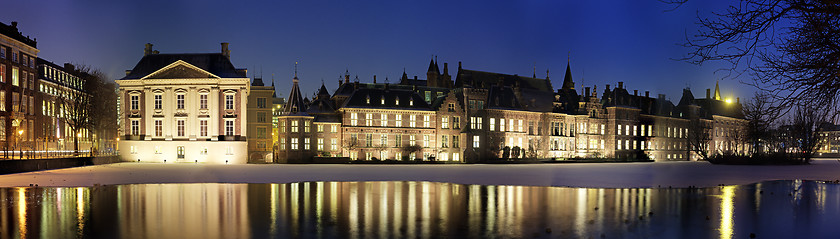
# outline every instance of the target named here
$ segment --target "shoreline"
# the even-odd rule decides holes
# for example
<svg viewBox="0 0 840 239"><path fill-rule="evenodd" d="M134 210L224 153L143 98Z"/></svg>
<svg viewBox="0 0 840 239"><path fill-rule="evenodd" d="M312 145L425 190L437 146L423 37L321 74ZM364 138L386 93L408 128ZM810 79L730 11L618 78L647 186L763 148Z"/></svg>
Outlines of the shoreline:
<svg viewBox="0 0 840 239"><path fill-rule="evenodd" d="M800 180L831 181L840 180L840 162L836 159L814 159L810 165L714 165L707 162L610 163L588 164L485 164L401 165L344 165L310 164L293 165L287 164L250 164L240 165L136 163L132 162L0 175L0 187L27 187L31 184L41 187L88 187L98 185L190 183L284 183L330 181L421 181L484 185L543 186L582 188L667 188L714 187L722 185L742 185L775 180Z"/></svg>

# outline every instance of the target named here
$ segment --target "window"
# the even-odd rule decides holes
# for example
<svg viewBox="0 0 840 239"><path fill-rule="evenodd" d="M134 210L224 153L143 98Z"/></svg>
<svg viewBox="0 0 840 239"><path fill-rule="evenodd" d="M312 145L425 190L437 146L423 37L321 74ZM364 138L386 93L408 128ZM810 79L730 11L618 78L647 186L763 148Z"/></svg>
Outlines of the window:
<svg viewBox="0 0 840 239"><path fill-rule="evenodd" d="M502 118L500 118L499 121L500 125L499 126L499 131L504 132L505 130L505 123L506 121Z"/></svg>
<svg viewBox="0 0 840 239"><path fill-rule="evenodd" d="M0 58L5 59L6 59L6 48L4 47L0 47Z"/></svg>
<svg viewBox="0 0 840 239"><path fill-rule="evenodd" d="M12 70L12 84L15 86L19 86L19 71L17 67L13 67Z"/></svg>
<svg viewBox="0 0 840 239"><path fill-rule="evenodd" d="M207 109L208 107L208 95L206 94L200 94L200 109Z"/></svg>
<svg viewBox="0 0 840 239"><path fill-rule="evenodd" d="M155 129L155 137L162 137L162 131L163 127L162 122L164 121L160 120L156 120L154 121Z"/></svg>
<svg viewBox="0 0 840 239"><path fill-rule="evenodd" d="M139 110L139 95L131 95L130 98L130 109L133 110Z"/></svg>
<svg viewBox="0 0 840 239"><path fill-rule="evenodd" d="M317 150L319 151L323 151L324 149L324 139L322 138L317 138Z"/></svg>
<svg viewBox="0 0 840 239"><path fill-rule="evenodd" d="M234 134L234 121L232 120L226 120L225 123L225 135L228 136L233 136Z"/></svg>
<svg viewBox="0 0 840 239"><path fill-rule="evenodd" d="M266 127L257 127L256 137L260 139L268 138L267 137L267 131Z"/></svg>
<svg viewBox="0 0 840 239"><path fill-rule="evenodd" d="M381 113L380 116L380 126L385 127L387 126L387 122L388 122L387 118L387 114Z"/></svg>
<svg viewBox="0 0 840 239"><path fill-rule="evenodd" d="M380 146L384 146L383 147L387 146L387 143L388 139L387 135L383 134L381 135L380 136Z"/></svg>
<svg viewBox="0 0 840 239"><path fill-rule="evenodd" d="M279 145L280 149L281 150L285 150L286 146L285 138L280 138L280 144L279 142L280 146Z"/></svg>
<svg viewBox="0 0 840 239"><path fill-rule="evenodd" d="M6 66L1 64L0 65L0 82L5 82L6 80L5 81L6 70Z"/></svg>
<svg viewBox="0 0 840 239"><path fill-rule="evenodd" d="M265 112L257 112L257 122L261 123L265 123L266 121L266 116Z"/></svg>
<svg viewBox="0 0 840 239"><path fill-rule="evenodd" d="M446 135L442 135L441 138L441 148L448 148L448 136Z"/></svg>
<svg viewBox="0 0 840 239"><path fill-rule="evenodd" d="M423 135L423 147L429 147L430 139L429 135Z"/></svg>
<svg viewBox="0 0 840 239"><path fill-rule="evenodd" d="M357 113L351 113L350 117L351 119L350 121L352 126L356 126L357 125L358 115Z"/></svg>
<svg viewBox="0 0 840 239"><path fill-rule="evenodd" d="M401 152L396 152L395 155L395 159L397 160L401 160L402 156Z"/></svg>
<svg viewBox="0 0 840 239"><path fill-rule="evenodd" d="M453 126L453 129L460 129L460 117L456 116L454 117L453 118L452 122Z"/></svg>
<svg viewBox="0 0 840 239"><path fill-rule="evenodd" d="M410 115L409 123L409 127L413 128L416 127L416 115Z"/></svg>
<svg viewBox="0 0 840 239"><path fill-rule="evenodd" d="M430 116L428 115L423 115L423 127L425 128L429 128L430 126Z"/></svg>
<svg viewBox="0 0 840 239"><path fill-rule="evenodd" d="M402 116L401 114L397 114L396 116L395 114L395 126L398 127L402 127Z"/></svg>
<svg viewBox="0 0 840 239"><path fill-rule="evenodd" d="M321 133L323 132L323 128L324 128L322 124L317 124L316 127L316 132Z"/></svg>
<svg viewBox="0 0 840 239"><path fill-rule="evenodd" d="M158 110L162 109L162 95L160 94L155 94L154 97L154 109Z"/></svg>
<svg viewBox="0 0 840 239"><path fill-rule="evenodd" d="M638 134L637 127L639 126L634 125L633 128L633 136L638 136Z"/></svg>
<svg viewBox="0 0 840 239"><path fill-rule="evenodd" d="M453 103L449 103L447 108L448 110L448 112L454 112L455 110L455 104Z"/></svg>
<svg viewBox="0 0 840 239"><path fill-rule="evenodd" d="M136 135L140 135L140 125L139 120L131 120L131 135L138 136Z"/></svg>
<svg viewBox="0 0 840 239"><path fill-rule="evenodd" d="M311 121L305 120L304 121L304 131L305 133L309 133L311 129L310 122Z"/></svg>
<svg viewBox="0 0 840 239"><path fill-rule="evenodd" d="M155 152L155 154L162 154L161 146L155 146L154 150Z"/></svg>
<svg viewBox="0 0 840 239"><path fill-rule="evenodd" d="M177 136L180 137L184 137L185 135L185 120L184 120L180 119L182 120L177 120Z"/></svg>
<svg viewBox="0 0 840 239"><path fill-rule="evenodd" d="M232 94L226 94L225 97L225 110L233 110L234 108L234 95Z"/></svg>
<svg viewBox="0 0 840 239"><path fill-rule="evenodd" d="M448 129L449 127L449 117L445 117L447 116L441 118L441 128L444 129Z"/></svg>
<svg viewBox="0 0 840 239"><path fill-rule="evenodd" d="M401 147L402 145L402 135L398 134L396 135L395 136L395 147Z"/></svg>
<svg viewBox="0 0 840 239"><path fill-rule="evenodd" d="M518 132L524 132L523 129L523 120L519 119L521 120L518 120Z"/></svg>
<svg viewBox="0 0 840 239"><path fill-rule="evenodd" d="M365 126L373 126L372 122L372 118L373 118L371 113L366 113L365 116Z"/></svg>
<svg viewBox="0 0 840 239"><path fill-rule="evenodd" d="M185 95L183 94L177 94L176 97L176 103L177 109L184 109L185 99Z"/></svg>
<svg viewBox="0 0 840 239"><path fill-rule="evenodd" d="M201 137L205 137L208 136L208 120L200 120L200 135Z"/></svg>
<svg viewBox="0 0 840 239"><path fill-rule="evenodd" d="M335 125L331 125L331 128L330 132L332 133L336 133L337 131L337 127L339 126Z"/></svg>
<svg viewBox="0 0 840 239"><path fill-rule="evenodd" d="M409 135L409 145L416 145L416 140L415 135Z"/></svg>
<svg viewBox="0 0 840 239"><path fill-rule="evenodd" d="M279 127L279 132L284 133L286 130L285 121L283 120L279 120L279 124L278 129Z"/></svg>
<svg viewBox="0 0 840 239"><path fill-rule="evenodd" d="M304 150L310 150L310 138L304 138Z"/></svg>
<svg viewBox="0 0 840 239"><path fill-rule="evenodd" d="M495 131L495 118L490 118L489 121L490 126L489 131Z"/></svg>
<svg viewBox="0 0 840 239"><path fill-rule="evenodd" d="M6 96L6 92L4 91L0 91L0 111L6 111L6 106L5 102Z"/></svg>
<svg viewBox="0 0 840 239"><path fill-rule="evenodd" d="M399 100L398 95L396 99L395 97L395 105L398 106L399 106Z"/></svg>
<svg viewBox="0 0 840 239"><path fill-rule="evenodd" d="M293 150L298 150L298 138L291 138L291 144L290 149Z"/></svg>
<svg viewBox="0 0 840 239"><path fill-rule="evenodd" d="M480 117L470 117L470 121L471 129L481 129L482 122L482 118Z"/></svg>
<svg viewBox="0 0 840 239"><path fill-rule="evenodd" d="M257 108L266 108L266 98L257 98Z"/></svg>
<svg viewBox="0 0 840 239"><path fill-rule="evenodd" d="M509 125L508 130L510 131L514 131L514 121L513 119L509 119L508 124L509 122Z"/></svg>
<svg viewBox="0 0 840 239"><path fill-rule="evenodd" d="M431 102L431 91L425 91L425 101L427 102Z"/></svg>
<svg viewBox="0 0 840 239"><path fill-rule="evenodd" d="M452 138L452 147L455 148L459 148L460 136L458 135L453 135Z"/></svg>
<svg viewBox="0 0 840 239"><path fill-rule="evenodd" d="M452 161L460 161L460 154L458 153L453 153Z"/></svg>
<svg viewBox="0 0 840 239"><path fill-rule="evenodd" d="M372 147L372 134L369 133L365 135L365 146L368 147Z"/></svg>
<svg viewBox="0 0 840 239"><path fill-rule="evenodd" d="M330 149L334 151L337 150L337 139L333 138L331 139L330 140Z"/></svg>
<svg viewBox="0 0 840 239"><path fill-rule="evenodd" d="M534 123L533 121L529 121L528 124L528 133L531 135L535 134L534 133Z"/></svg>
<svg viewBox="0 0 840 239"><path fill-rule="evenodd" d="M299 132L299 129L298 120L291 120L291 125L290 123L291 129L290 131L293 133L295 133Z"/></svg>
<svg viewBox="0 0 840 239"><path fill-rule="evenodd" d="M478 135L474 135L473 138L473 148L479 148L480 142L480 137Z"/></svg>

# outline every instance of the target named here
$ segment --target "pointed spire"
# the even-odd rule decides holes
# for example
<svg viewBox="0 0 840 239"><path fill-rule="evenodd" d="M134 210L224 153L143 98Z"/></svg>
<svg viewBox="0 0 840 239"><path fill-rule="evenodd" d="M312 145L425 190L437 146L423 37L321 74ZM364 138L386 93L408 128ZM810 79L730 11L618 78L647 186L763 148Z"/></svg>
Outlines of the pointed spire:
<svg viewBox="0 0 840 239"><path fill-rule="evenodd" d="M720 92L719 87L719 82L716 81L716 83L714 95L714 99L717 100L721 100Z"/></svg>
<svg viewBox="0 0 840 239"><path fill-rule="evenodd" d="M536 78L536 62L534 62L533 69L533 74L532 78Z"/></svg>
<svg viewBox="0 0 840 239"><path fill-rule="evenodd" d="M570 63L568 61L566 71L563 82L562 88L565 89L569 89L574 90L574 84L570 67Z"/></svg>
<svg viewBox="0 0 840 239"><path fill-rule="evenodd" d="M287 100L287 103L284 108L284 113L293 114L306 111L306 104L300 92L298 84L299 80L297 76L297 69L296 71L297 61L295 67L295 75L293 79L293 85Z"/></svg>
<svg viewBox="0 0 840 239"><path fill-rule="evenodd" d="M274 80L274 75L272 72L271 88L272 86L272 98L277 98L275 85Z"/></svg>
<svg viewBox="0 0 840 239"><path fill-rule="evenodd" d="M435 59L433 56L431 60L430 59L430 64L428 68L427 72L435 72L435 65L436 67Z"/></svg>

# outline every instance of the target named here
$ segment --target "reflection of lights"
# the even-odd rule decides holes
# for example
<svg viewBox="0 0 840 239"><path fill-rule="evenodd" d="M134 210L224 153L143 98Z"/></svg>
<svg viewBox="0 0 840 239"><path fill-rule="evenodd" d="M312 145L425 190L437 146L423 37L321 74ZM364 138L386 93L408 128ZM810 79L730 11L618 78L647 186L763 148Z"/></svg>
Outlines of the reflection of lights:
<svg viewBox="0 0 840 239"><path fill-rule="evenodd" d="M720 212L721 217L720 222L720 238L725 239L732 238L734 230L734 206L735 190L735 186L724 186L722 190Z"/></svg>
<svg viewBox="0 0 840 239"><path fill-rule="evenodd" d="M26 238L27 230L27 221L26 223L27 216L26 211L27 209L25 193L25 188L17 188L18 198L17 202L18 204L18 220L19 234L20 238Z"/></svg>

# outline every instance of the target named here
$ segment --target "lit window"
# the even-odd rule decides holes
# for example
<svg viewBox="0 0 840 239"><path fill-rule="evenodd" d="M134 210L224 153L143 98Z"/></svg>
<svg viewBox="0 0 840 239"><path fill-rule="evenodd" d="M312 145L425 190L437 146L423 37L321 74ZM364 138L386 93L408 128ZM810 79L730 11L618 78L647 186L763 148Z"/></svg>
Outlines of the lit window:
<svg viewBox="0 0 840 239"><path fill-rule="evenodd" d="M200 136L204 137L208 136L208 120L200 120Z"/></svg>
<svg viewBox="0 0 840 239"><path fill-rule="evenodd" d="M425 128L429 128L430 126L430 116L428 115L423 115L423 127Z"/></svg>
<svg viewBox="0 0 840 239"><path fill-rule="evenodd" d="M225 110L233 110L234 108L234 95L232 94L226 94L225 97Z"/></svg>
<svg viewBox="0 0 840 239"><path fill-rule="evenodd" d="M490 118L489 121L490 126L489 131L495 131L495 118Z"/></svg>
<svg viewBox="0 0 840 239"><path fill-rule="evenodd" d="M134 136L140 135L140 124L139 120L131 120L131 135L136 135Z"/></svg>
<svg viewBox="0 0 840 239"><path fill-rule="evenodd" d="M395 126L398 127L402 127L402 116L401 114L397 114L396 116L395 114Z"/></svg>
<svg viewBox="0 0 840 239"><path fill-rule="evenodd" d="M228 136L233 136L234 134L234 121L232 120L226 120L225 123L225 135Z"/></svg>
<svg viewBox="0 0 840 239"><path fill-rule="evenodd" d="M330 132L332 133L336 133L337 131L337 127L339 126L335 125L331 125L331 128Z"/></svg>
<svg viewBox="0 0 840 239"><path fill-rule="evenodd" d="M330 149L333 151L337 150L337 139L333 138L331 139L330 140Z"/></svg>
<svg viewBox="0 0 840 239"><path fill-rule="evenodd" d="M385 127L387 126L387 114L381 113L380 116L380 126ZM383 101L384 103L384 100Z"/></svg>
<svg viewBox="0 0 840 239"><path fill-rule="evenodd" d="M358 115L357 113L351 113L351 118L350 116L351 120L350 119L351 123L352 126L356 126L357 125Z"/></svg>
<svg viewBox="0 0 840 239"><path fill-rule="evenodd" d="M206 94L201 94L200 97L200 109L207 109L208 107L208 95Z"/></svg>
<svg viewBox="0 0 840 239"><path fill-rule="evenodd" d="M413 128L416 127L416 115L410 115L409 123L409 127Z"/></svg>
<svg viewBox="0 0 840 239"><path fill-rule="evenodd" d="M310 125L310 121L306 120L304 120L304 132L309 133L310 131L311 126Z"/></svg>
<svg viewBox="0 0 840 239"><path fill-rule="evenodd" d="M185 135L185 120L177 120L177 136L180 137L184 137Z"/></svg>
<svg viewBox="0 0 840 239"><path fill-rule="evenodd" d="M310 150L310 138L304 138L304 150Z"/></svg>
<svg viewBox="0 0 840 239"><path fill-rule="evenodd" d="M324 149L324 139L322 138L318 138L317 141L317 150L319 151L323 151Z"/></svg>
<svg viewBox="0 0 840 239"><path fill-rule="evenodd" d="M429 135L423 135L423 147L429 147L430 139Z"/></svg>
<svg viewBox="0 0 840 239"><path fill-rule="evenodd" d="M444 129L448 129L449 127L449 117L447 116L441 118L441 128Z"/></svg>
<svg viewBox="0 0 840 239"><path fill-rule="evenodd" d="M183 94L177 94L176 97L176 103L177 109L184 109L185 99L185 95Z"/></svg>
<svg viewBox="0 0 840 239"><path fill-rule="evenodd" d="M155 94L154 97L154 109L158 110L162 109L162 95L160 94Z"/></svg>
<svg viewBox="0 0 840 239"><path fill-rule="evenodd" d="M299 127L298 120L291 120L291 132L293 133L297 133L299 131Z"/></svg>
<svg viewBox="0 0 840 239"><path fill-rule="evenodd" d="M298 138L291 138L291 147L290 145L291 150L297 150L298 148Z"/></svg>
<svg viewBox="0 0 840 239"><path fill-rule="evenodd" d="M162 128L163 130L162 120L155 120L155 137L162 137Z"/></svg>
<svg viewBox="0 0 840 239"><path fill-rule="evenodd" d="M473 148L479 148L480 142L480 137L478 135L474 135L473 138Z"/></svg>

